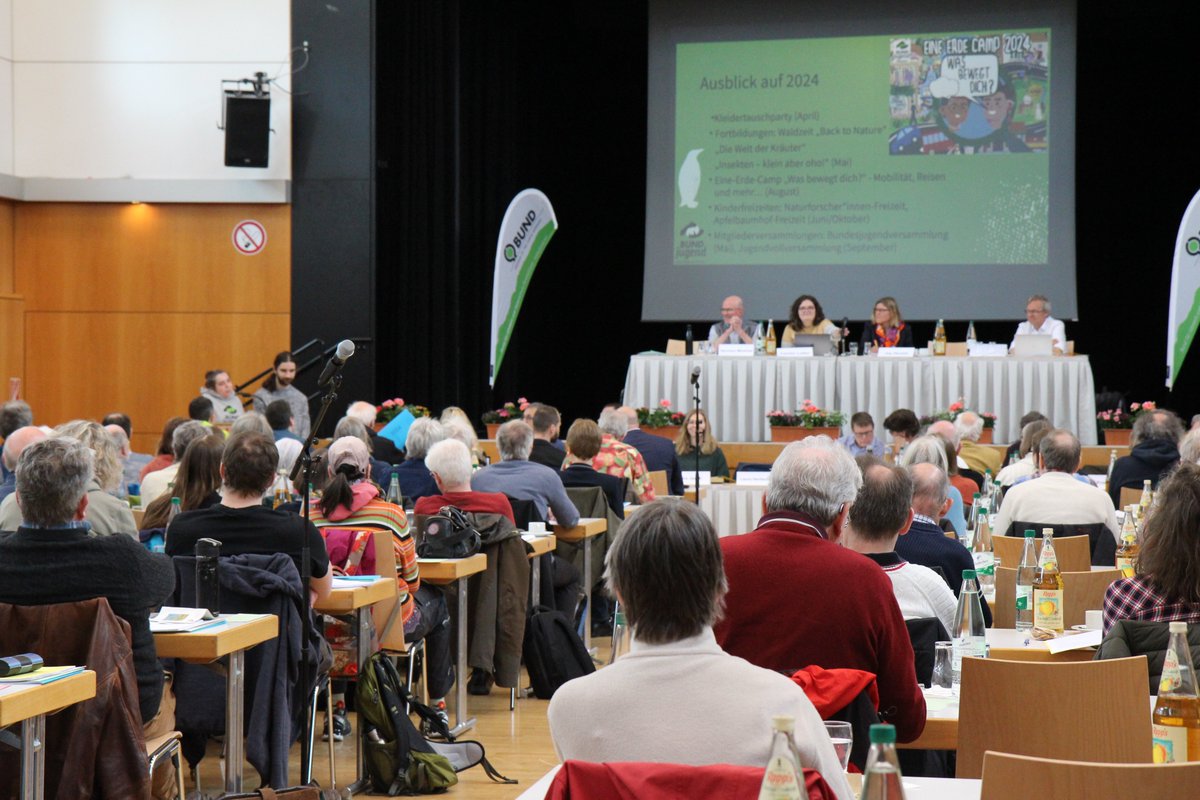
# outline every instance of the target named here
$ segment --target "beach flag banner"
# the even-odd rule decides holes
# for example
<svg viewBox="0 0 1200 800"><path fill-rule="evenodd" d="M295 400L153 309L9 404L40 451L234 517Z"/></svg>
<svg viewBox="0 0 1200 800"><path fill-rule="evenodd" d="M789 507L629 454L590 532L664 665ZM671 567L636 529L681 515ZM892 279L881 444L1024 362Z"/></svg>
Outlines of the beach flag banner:
<svg viewBox="0 0 1200 800"><path fill-rule="evenodd" d="M1198 191L1187 207L1178 232L1174 256L1170 299L1167 344L1167 366L1166 387L1172 388L1200 325L1200 191Z"/></svg>

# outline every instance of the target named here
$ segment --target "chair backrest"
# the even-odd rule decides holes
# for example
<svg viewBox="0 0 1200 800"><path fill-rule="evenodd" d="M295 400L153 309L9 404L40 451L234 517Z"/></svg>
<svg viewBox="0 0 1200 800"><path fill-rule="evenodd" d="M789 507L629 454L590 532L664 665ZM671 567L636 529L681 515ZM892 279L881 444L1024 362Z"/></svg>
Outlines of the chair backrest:
<svg viewBox="0 0 1200 800"><path fill-rule="evenodd" d="M1123 509L1130 505L1139 505L1142 492L1142 486L1127 486L1121 488L1119 494L1120 508Z"/></svg>
<svg viewBox="0 0 1200 800"><path fill-rule="evenodd" d="M924 685L931 684L935 653L935 642L940 641L949 641L950 635L937 617L904 620L914 652L914 663L918 682Z"/></svg>
<svg viewBox="0 0 1200 800"><path fill-rule="evenodd" d="M1127 800L1134 797L1159 798L1191 796L1200 781L1200 763L1152 764L1104 763L1058 760L1023 756L989 751L984 755L981 800L1006 800L1031 794L1030 787L1037 787L1037 792L1055 800Z"/></svg>
<svg viewBox="0 0 1200 800"><path fill-rule="evenodd" d="M656 497L665 497L670 494L668 477L665 470L656 470L648 473Z"/></svg>
<svg viewBox="0 0 1200 800"><path fill-rule="evenodd" d="M543 515L538 512L536 504L531 500L514 498L506 495L508 499L513 512L515 522L518 528L522 530L528 530L530 522L536 521L545 522Z"/></svg>
<svg viewBox="0 0 1200 800"><path fill-rule="evenodd" d="M1054 663L969 658L963 660L959 723L957 778L980 778L982 771L985 750L1068 759L1146 764L1151 760L1151 737L1146 658L1137 657L1116 660Z"/></svg>
<svg viewBox="0 0 1200 800"><path fill-rule="evenodd" d="M666 355L677 356L687 355L687 344L685 340L675 339L668 339L666 347Z"/></svg>
<svg viewBox="0 0 1200 800"><path fill-rule="evenodd" d="M1082 572L1090 569L1092 548L1089 537L1084 535L1059 537L1059 531L1055 530L1053 540L1060 570L1067 572ZM1027 529L1033 529L1038 533L1035 542L1035 557L1041 553L1041 527L1057 527L1052 525L1045 526L1022 523L1014 523L1009 526L1007 536L993 536L993 547L996 557L1001 559L1003 566L1018 567L1024 543L1023 532ZM1114 558L1109 564L1116 564ZM1104 532L1111 537L1105 527Z"/></svg>
<svg viewBox="0 0 1200 800"><path fill-rule="evenodd" d="M1010 629L1015 627L1015 584L1017 571L1015 567L999 566L995 571L995 600L990 604L993 620L993 628L999 629L1003 628ZM1003 563L1008 564L1008 560L1004 558ZM999 542L999 538L993 541Z"/></svg>
<svg viewBox="0 0 1200 800"><path fill-rule="evenodd" d="M1064 625L1069 626L1084 624L1087 610L1102 610L1105 593L1111 583L1123 576L1116 568L1110 570L1079 572L1062 572L1064 587Z"/></svg>

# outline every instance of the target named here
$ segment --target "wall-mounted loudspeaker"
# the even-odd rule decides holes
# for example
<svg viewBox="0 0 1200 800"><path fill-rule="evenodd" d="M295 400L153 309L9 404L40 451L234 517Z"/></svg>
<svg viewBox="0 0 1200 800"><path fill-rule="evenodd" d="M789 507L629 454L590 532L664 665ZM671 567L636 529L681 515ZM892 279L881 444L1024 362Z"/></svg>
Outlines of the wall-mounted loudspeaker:
<svg viewBox="0 0 1200 800"><path fill-rule="evenodd" d="M225 154L225 165L229 167L241 167L264 168L268 167L270 119L270 96L252 92L226 91L224 95Z"/></svg>

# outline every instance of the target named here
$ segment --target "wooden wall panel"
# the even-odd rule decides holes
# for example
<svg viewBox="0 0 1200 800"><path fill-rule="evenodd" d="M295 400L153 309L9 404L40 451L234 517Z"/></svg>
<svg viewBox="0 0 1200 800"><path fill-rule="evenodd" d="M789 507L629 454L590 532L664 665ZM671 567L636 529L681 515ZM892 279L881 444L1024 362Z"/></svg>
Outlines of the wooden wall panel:
<svg viewBox="0 0 1200 800"><path fill-rule="evenodd" d="M229 312L290 313L290 207L286 205L218 204L156 204L20 203L15 214L16 272L15 292L25 296L28 311ZM233 246L233 230L240 220L257 220L267 232L266 243L257 255L241 255Z"/></svg>
<svg viewBox="0 0 1200 800"><path fill-rule="evenodd" d="M22 298L9 295L0 295L0 384L3 388L3 401L8 399L8 377L24 377L25 346L24 331L24 304ZM4 239L0 239L1 247Z"/></svg>
<svg viewBox="0 0 1200 800"><path fill-rule="evenodd" d="M52 425L74 418L99 419L108 412L121 410L131 416L140 452L148 452L146 442L156 442L167 417L186 414L187 403L199 393L205 370L216 367L227 369L235 379L245 379L271 364L272 357L288 342L290 323L289 314L192 314L180 313L28 312L24 315L27 352L25 397L32 406L38 422Z"/></svg>
<svg viewBox="0 0 1200 800"><path fill-rule="evenodd" d="M15 291L14 252L14 224L15 202L5 199L0 199L0 295L12 295Z"/></svg>

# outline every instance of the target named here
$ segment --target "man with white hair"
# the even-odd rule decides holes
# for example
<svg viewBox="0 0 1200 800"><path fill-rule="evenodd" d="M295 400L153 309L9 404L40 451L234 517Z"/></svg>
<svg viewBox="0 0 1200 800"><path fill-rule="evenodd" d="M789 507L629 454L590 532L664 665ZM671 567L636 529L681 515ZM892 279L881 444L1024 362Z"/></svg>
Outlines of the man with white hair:
<svg viewBox="0 0 1200 800"><path fill-rule="evenodd" d="M600 416L601 444L600 450L592 460L592 466L597 471L628 480L628 487L636 503L643 504L655 501L655 492L650 480L644 459L636 448L621 441L628 430L628 418L616 407L606 407Z"/></svg>
<svg viewBox="0 0 1200 800"><path fill-rule="evenodd" d="M352 417L359 420L365 427L370 438L369 446L373 457L390 465L395 465L404 460L405 455L392 440L378 434L374 429L377 410L373 404L365 401L355 401L347 409L346 416Z"/></svg>
<svg viewBox="0 0 1200 800"><path fill-rule="evenodd" d="M890 580L873 562L837 544L863 480L859 468L847 451L825 436L818 436L788 445L773 464L759 527L746 535L725 537L721 541L729 587L724 618L714 628L721 648L756 665L788 674L808 666L861 669L877 675L880 717L896 726L898 741L907 742L917 738L925 726L926 704L916 679L913 650Z"/></svg>
<svg viewBox="0 0 1200 800"><path fill-rule="evenodd" d="M964 411L954 420L954 427L959 439L959 455L968 468L983 474L990 470L994 478L1003 466L1003 457L1001 453L985 445L979 444L984 424L982 417L973 411Z"/></svg>
<svg viewBox="0 0 1200 800"><path fill-rule="evenodd" d="M6 477L0 485L0 502L15 491L16 479L15 471L21 452L29 445L46 437L46 433L41 428L29 425L21 427L10 433L4 441L2 458Z"/></svg>
<svg viewBox="0 0 1200 800"><path fill-rule="evenodd" d="M541 519L548 519L547 512L551 508L558 524L572 528L578 521L580 515L567 494L564 486L554 469L529 461L534 435L532 428L521 420L512 420L500 426L496 439L501 461L476 471L470 480L473 491L500 492L511 498L532 501Z"/></svg>
<svg viewBox="0 0 1200 800"><path fill-rule="evenodd" d="M445 429L441 422L431 417L418 417L410 426L406 441L406 459L392 468L391 475L397 477L402 495L406 500L416 501L423 497L439 493L432 474L425 465L424 460L431 447L447 437Z"/></svg>
<svg viewBox="0 0 1200 800"><path fill-rule="evenodd" d="M1063 322L1054 318L1050 315L1051 309L1051 302L1045 295L1035 294L1027 300L1025 311L1026 315L1026 321L1019 324L1010 347L1010 351L1016 344L1016 335L1048 335L1052 337L1052 348L1055 355L1062 355L1066 348L1066 341L1065 326Z"/></svg>

